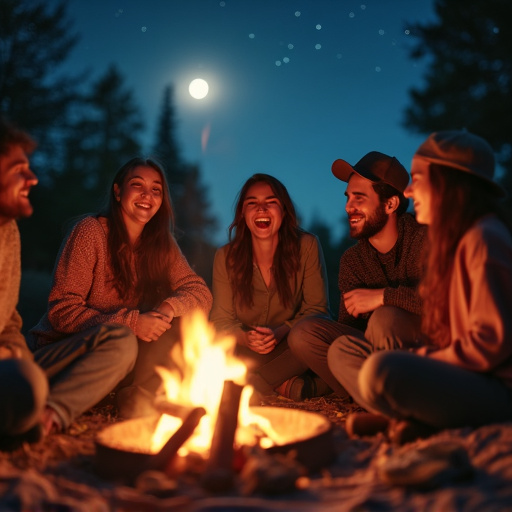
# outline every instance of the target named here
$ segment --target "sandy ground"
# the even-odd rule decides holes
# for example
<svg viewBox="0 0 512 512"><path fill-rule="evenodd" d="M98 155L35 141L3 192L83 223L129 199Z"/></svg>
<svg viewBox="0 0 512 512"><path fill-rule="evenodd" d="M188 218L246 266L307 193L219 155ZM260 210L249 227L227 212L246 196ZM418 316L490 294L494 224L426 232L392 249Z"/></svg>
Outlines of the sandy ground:
<svg viewBox="0 0 512 512"><path fill-rule="evenodd" d="M113 407L108 405L81 416L66 433L51 436L35 444L25 445L11 453L0 453L0 511L184 511L256 511L260 510L293 511L405 511L512 510L512 424L491 425L477 429L461 429L442 432L428 439L396 447L382 433L366 438L349 438L344 429L346 415L357 408L352 404L329 396L297 403L277 398L267 398L263 404L270 406L302 409L325 415L333 425L333 462L319 471L297 479L298 488L285 489L285 483L278 486L282 492L271 494L265 486L254 486L248 491L246 476L238 475L234 489L223 493L212 493L204 490L194 474L180 474L170 477L162 473L152 474L137 483L114 482L100 478L95 470L95 438L98 432L118 421ZM293 463L288 477L295 481L295 471L299 465ZM272 459L269 467L275 467L280 461Z"/></svg>

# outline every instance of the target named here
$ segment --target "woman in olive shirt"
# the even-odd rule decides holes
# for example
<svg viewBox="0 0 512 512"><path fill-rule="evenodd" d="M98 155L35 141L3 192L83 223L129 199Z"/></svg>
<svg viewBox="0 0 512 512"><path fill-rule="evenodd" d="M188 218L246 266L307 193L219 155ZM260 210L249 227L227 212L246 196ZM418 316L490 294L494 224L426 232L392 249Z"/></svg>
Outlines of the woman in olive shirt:
<svg viewBox="0 0 512 512"><path fill-rule="evenodd" d="M266 174L255 174L246 181L238 196L234 219L229 228L229 243L218 250L215 257L213 273L213 304L211 319L218 331L227 332L235 336L237 342L236 353L249 366L249 380L258 391L268 394L274 390L290 398L301 400L316 393L313 379L305 373L309 369L291 354L286 339L290 330L297 321L307 315L328 315L327 280L321 246L315 236L299 228L294 207L286 188L278 179Z"/></svg>

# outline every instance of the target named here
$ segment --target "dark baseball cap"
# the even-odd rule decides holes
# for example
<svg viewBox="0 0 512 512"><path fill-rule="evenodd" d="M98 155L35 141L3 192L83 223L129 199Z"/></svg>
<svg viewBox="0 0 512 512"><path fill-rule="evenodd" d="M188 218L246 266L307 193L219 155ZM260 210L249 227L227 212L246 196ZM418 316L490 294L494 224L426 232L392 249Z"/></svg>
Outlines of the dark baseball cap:
<svg viewBox="0 0 512 512"><path fill-rule="evenodd" d="M371 151L364 156L353 166L344 160L340 159L335 160L332 165L332 172L334 176L347 183L352 174L355 173L373 182L383 182L388 184L400 192L404 192L409 182L409 174L402 164L395 158L376 151Z"/></svg>

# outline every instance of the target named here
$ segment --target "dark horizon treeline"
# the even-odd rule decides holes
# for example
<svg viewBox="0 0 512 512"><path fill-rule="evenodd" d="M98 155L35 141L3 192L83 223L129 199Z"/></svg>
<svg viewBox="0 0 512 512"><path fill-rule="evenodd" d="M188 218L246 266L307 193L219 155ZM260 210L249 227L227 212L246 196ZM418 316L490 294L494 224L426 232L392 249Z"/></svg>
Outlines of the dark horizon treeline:
<svg viewBox="0 0 512 512"><path fill-rule="evenodd" d="M72 77L61 70L80 37L72 31L65 1L49 7L43 0L0 0L0 113L30 133L39 143L31 163L41 182L30 192L35 215L20 222L23 271L51 273L61 243L67 231L79 216L99 211L104 204L111 180L119 166L135 155L156 156L166 169L176 216L176 238L192 266L210 285L213 257L216 247L213 242L215 231L218 227L198 165L184 161L178 148L172 83L164 88L156 126L147 127L133 91L128 88L119 69L112 63L97 80L89 80L90 69ZM487 139L495 150L503 175L503 185L512 193L512 3L507 0L434 0L436 21L408 25L414 42L410 49L410 57L414 60L429 59L424 87L410 90L410 105L405 109L403 123L406 128L425 135L436 130L465 128ZM354 242L347 237L333 241L329 226L317 218L308 229L320 238L327 266L332 314L336 317L339 303L337 280L339 258L343 250ZM154 133L150 148L143 147L141 140L144 133ZM343 212L344 201L340 190L340 220Z"/></svg>

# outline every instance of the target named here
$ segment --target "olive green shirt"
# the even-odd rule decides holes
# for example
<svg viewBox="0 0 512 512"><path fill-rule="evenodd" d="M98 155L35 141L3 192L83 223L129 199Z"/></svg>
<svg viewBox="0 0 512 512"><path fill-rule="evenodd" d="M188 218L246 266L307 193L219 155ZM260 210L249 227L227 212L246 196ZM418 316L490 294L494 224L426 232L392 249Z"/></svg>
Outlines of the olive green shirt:
<svg viewBox="0 0 512 512"><path fill-rule="evenodd" d="M217 250L214 261L213 276L213 305L210 317L217 331L232 333L240 343L243 338L243 333L254 326L263 326L273 328L279 341L284 338L295 323L303 317L311 315L328 314L329 307L326 270L322 250L317 237L305 232L301 235L300 268L296 275L289 279L292 292L292 306L286 307L281 303L277 290L273 284L268 289L258 267L254 264L253 283L253 306L249 308L235 303L226 265L228 244Z"/></svg>

